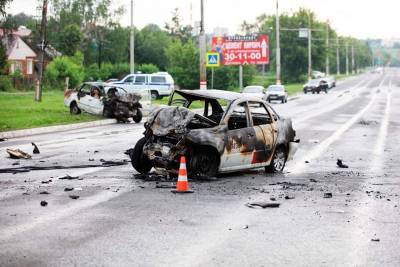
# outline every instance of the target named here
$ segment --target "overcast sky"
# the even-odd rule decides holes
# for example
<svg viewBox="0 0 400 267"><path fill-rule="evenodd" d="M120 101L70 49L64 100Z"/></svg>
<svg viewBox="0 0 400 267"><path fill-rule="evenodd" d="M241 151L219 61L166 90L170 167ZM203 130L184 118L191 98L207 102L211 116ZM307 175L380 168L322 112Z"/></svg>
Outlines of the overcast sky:
<svg viewBox="0 0 400 267"><path fill-rule="evenodd" d="M291 12L296 10L300 7L306 7L312 9L317 15L320 20L329 20L332 26L342 35L348 35L360 38L400 38L400 0L285 0L279 0L281 12ZM228 27L230 35L238 32L239 26L243 20L252 21L262 13L273 14L276 0L205 0L205 22L206 32L211 33L215 27ZM179 8L181 16L185 23L190 23L191 13L193 22L200 19L200 0L134 0L135 6L134 17L135 25L140 28L149 23L154 23L163 27L165 22L171 19L173 8ZM9 5L8 12L15 14L20 12L35 15L37 3L41 0L13 0L13 3ZM131 22L129 16L130 0L113 0L113 8L125 4L127 12L121 20L122 25L127 25ZM192 3L192 13L190 7Z"/></svg>

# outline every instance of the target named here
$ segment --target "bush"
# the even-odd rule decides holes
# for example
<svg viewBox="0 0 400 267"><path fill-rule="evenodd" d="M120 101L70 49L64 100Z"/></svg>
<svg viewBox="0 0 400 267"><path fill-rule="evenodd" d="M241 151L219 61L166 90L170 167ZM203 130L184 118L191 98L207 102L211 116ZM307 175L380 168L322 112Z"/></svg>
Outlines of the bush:
<svg viewBox="0 0 400 267"><path fill-rule="evenodd" d="M0 78L0 91L11 91L13 88L12 82L11 80L12 78L8 76L4 75L1 75Z"/></svg>
<svg viewBox="0 0 400 267"><path fill-rule="evenodd" d="M152 64L142 64L137 67L137 71L139 71L146 74L151 74L159 71L159 69L156 65Z"/></svg>
<svg viewBox="0 0 400 267"><path fill-rule="evenodd" d="M98 66L97 64L92 64L86 68L85 71L85 76L84 80L87 81L96 81L100 79L100 75L99 71Z"/></svg>
<svg viewBox="0 0 400 267"><path fill-rule="evenodd" d="M45 73L45 77L46 81L51 87L56 88L63 88L66 77L69 77L69 84L71 88L78 86L83 80L85 75L83 65L83 58L82 54L78 53L72 57L65 56L59 57L53 60L47 67Z"/></svg>

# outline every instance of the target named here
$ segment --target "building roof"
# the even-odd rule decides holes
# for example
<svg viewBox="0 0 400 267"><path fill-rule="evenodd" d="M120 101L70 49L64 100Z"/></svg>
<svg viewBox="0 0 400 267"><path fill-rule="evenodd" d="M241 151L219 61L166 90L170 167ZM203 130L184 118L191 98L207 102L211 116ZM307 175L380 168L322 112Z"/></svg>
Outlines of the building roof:
<svg viewBox="0 0 400 267"><path fill-rule="evenodd" d="M33 58L37 57L37 55L19 36L8 36L10 37L3 38L3 43L6 47L8 60L24 60L27 58Z"/></svg>

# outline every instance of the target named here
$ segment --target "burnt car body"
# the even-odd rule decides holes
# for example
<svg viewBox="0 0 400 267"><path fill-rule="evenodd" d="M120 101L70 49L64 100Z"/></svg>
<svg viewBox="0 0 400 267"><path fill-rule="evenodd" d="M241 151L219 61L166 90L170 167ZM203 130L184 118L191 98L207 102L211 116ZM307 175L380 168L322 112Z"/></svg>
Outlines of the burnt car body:
<svg viewBox="0 0 400 267"><path fill-rule="evenodd" d="M70 114L78 114L82 111L96 115L102 115L109 118L115 118L121 122L128 122L130 117L137 123L141 121L142 117L142 113L141 110L142 106L139 101L142 97L136 94L128 93L125 89L112 84L97 82L86 82L76 89L74 90L67 90L64 95L64 104L70 108Z"/></svg>
<svg viewBox="0 0 400 267"><path fill-rule="evenodd" d="M151 113L146 123L144 137L139 140L130 152L133 167L140 173L147 173L153 167L166 169L170 174L177 174L180 155L187 156L188 176L214 176L218 173L265 167L267 171L276 172L281 172L287 160L291 159L297 147L299 140L295 140L295 132L290 119L283 119L262 99L255 97L246 97L239 93L219 90L175 90L169 101L169 106L160 107ZM200 103L203 109L200 114L189 109L193 103Z"/></svg>

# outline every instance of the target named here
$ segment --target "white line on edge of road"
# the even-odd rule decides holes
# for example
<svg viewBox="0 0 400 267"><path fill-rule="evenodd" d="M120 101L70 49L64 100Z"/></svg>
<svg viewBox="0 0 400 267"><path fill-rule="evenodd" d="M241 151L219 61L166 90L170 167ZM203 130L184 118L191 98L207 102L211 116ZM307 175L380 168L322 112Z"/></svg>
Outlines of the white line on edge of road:
<svg viewBox="0 0 400 267"><path fill-rule="evenodd" d="M386 106L381 123L378 136L377 141L374 148L372 164L371 168L371 172L377 174L382 174L383 156L387 136L388 132L390 113L391 109L392 85L392 76L389 82L389 88L387 93L386 102Z"/></svg>
<svg viewBox="0 0 400 267"><path fill-rule="evenodd" d="M329 146L340 138L353 124L357 122L366 111L372 106L378 95L379 94L375 93L368 104L362 110L357 113L337 130L330 136L323 141L318 145L317 145L308 153L305 156L298 160L296 160L296 163L288 170L289 174L293 174L300 173L305 170L307 166L305 162L306 160L309 161L314 159L320 156ZM380 88L385 81L386 77L384 77L378 87Z"/></svg>

